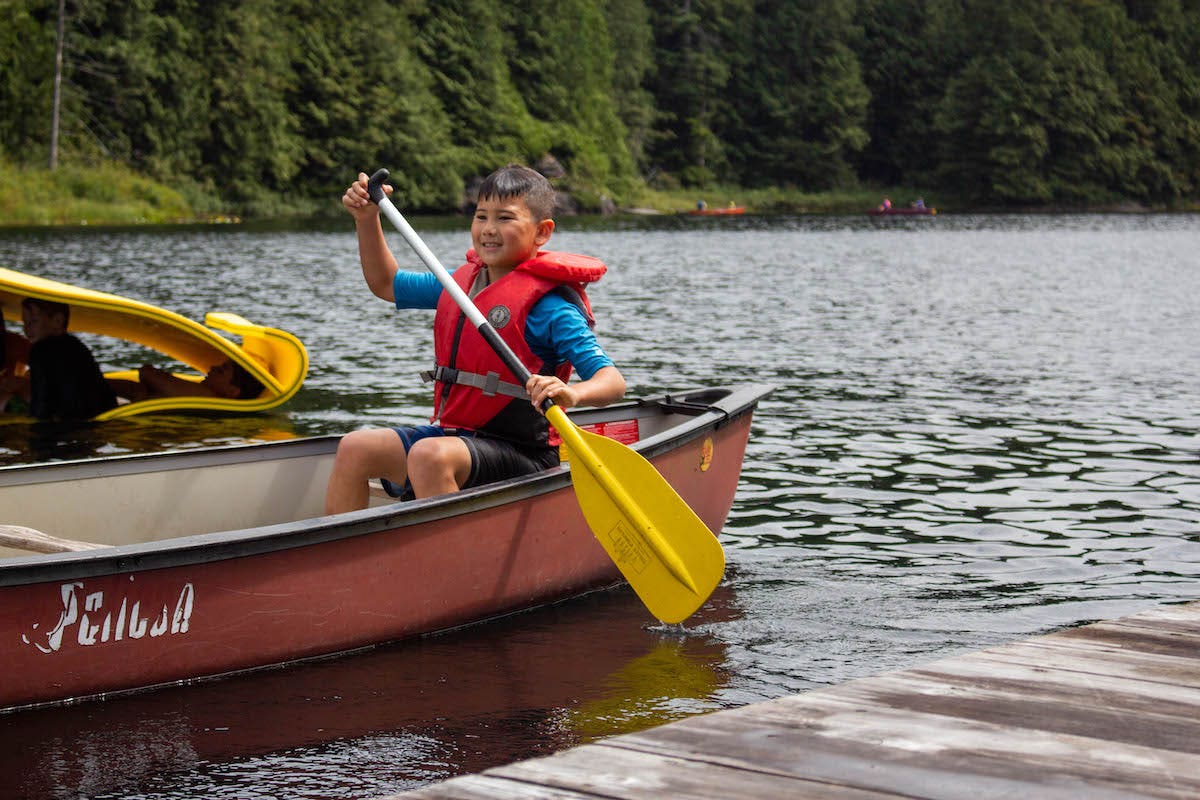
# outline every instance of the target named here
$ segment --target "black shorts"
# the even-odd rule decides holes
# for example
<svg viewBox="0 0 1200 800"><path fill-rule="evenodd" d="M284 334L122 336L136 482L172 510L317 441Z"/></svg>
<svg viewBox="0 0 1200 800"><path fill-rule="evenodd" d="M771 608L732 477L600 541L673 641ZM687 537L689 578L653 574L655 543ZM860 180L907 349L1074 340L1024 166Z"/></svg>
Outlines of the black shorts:
<svg viewBox="0 0 1200 800"><path fill-rule="evenodd" d="M557 466L560 462L558 449L554 447L528 447L472 431L446 429L433 425L399 427L394 429L401 438L406 452L410 451L413 444L421 439L433 436L459 436L467 447L471 455L471 469L467 480L461 488L469 488L537 472ZM384 479L381 484L390 496L408 499L415 497L408 482L402 487Z"/></svg>

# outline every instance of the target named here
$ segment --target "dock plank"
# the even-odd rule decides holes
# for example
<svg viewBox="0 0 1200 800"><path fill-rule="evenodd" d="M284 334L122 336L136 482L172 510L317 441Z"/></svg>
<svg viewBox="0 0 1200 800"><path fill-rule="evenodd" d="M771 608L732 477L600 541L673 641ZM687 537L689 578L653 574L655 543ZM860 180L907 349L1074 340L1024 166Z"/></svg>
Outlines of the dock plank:
<svg viewBox="0 0 1200 800"><path fill-rule="evenodd" d="M1092 671L1085 672L1043 663L1029 664L1008 655L982 651L971 655L915 668L903 674L939 676L947 682L948 689L961 684L966 690L975 689L985 691L992 687L1058 694L1065 698L1078 696L1084 698L1094 695L1108 702L1135 702L1144 697L1146 702L1200 704L1200 687L1183 686L1121 674L1117 675Z"/></svg>
<svg viewBox="0 0 1200 800"><path fill-rule="evenodd" d="M1134 710L1125 702L1104 704L1098 697L1095 703L1069 701L1041 692L1020 694L992 691L951 694L943 692L945 684L936 680L926 682L910 677L902 679L884 679L869 686L855 687L842 695L844 699L893 709L989 723L993 725L1092 738L1109 742L1119 742L1200 755L1200 718L1164 713L1160 703L1149 713L1144 706Z"/></svg>
<svg viewBox="0 0 1200 800"><path fill-rule="evenodd" d="M1161 607L1117 620L1100 622L794 696L705 715L424 787L397 797L413 800L640 798L828 798L832 800L880 800L898 797L934 800L1159 798L1171 800L1200 797L1200 603Z"/></svg>
<svg viewBox="0 0 1200 800"><path fill-rule="evenodd" d="M815 692L781 702L756 705L736 719L701 717L641 734L632 734L621 742L678 757L735 759L745 768L769 768L801 777L923 798L1079 798L1154 797L1179 799L1200 797L1200 757L1059 734L885 707ZM1156 787L1165 773L1179 776L1170 786Z"/></svg>
<svg viewBox="0 0 1200 800"><path fill-rule="evenodd" d="M441 785L446 791L435 795L443 800L523 800L529 798L629 798L633 800L658 800L681 797L697 800L728 800L732 798L820 798L824 800L899 800L904 795L829 784L763 771L727 767L622 747L610 747L600 744L598 750L577 748L547 757L525 761L488 771L467 781L455 779Z"/></svg>
<svg viewBox="0 0 1200 800"><path fill-rule="evenodd" d="M1147 746L1200 754L1200 691L1151 682L1096 676L1031 669L1022 665L978 663L994 669L986 674L973 673L963 665L947 665L928 670L914 671L901 678L884 676L866 687L874 701L890 706L970 718L1000 724L1142 744Z"/></svg>
<svg viewBox="0 0 1200 800"><path fill-rule="evenodd" d="M1069 643L1058 641L1031 641L1024 650L1011 656L1014 661L1087 675L1104 675L1129 678L1191 688L1200 688L1200 671L1195 660L1163 657L1149 658L1144 654L1099 646L1085 642Z"/></svg>

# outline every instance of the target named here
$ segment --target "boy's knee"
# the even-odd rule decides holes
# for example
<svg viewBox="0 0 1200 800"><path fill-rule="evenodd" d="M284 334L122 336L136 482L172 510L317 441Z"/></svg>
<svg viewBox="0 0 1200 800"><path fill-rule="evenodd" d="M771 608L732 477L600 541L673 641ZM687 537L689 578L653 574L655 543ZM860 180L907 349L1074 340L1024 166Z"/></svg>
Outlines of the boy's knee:
<svg viewBox="0 0 1200 800"><path fill-rule="evenodd" d="M412 445L408 455L410 464L417 468L457 471L461 457L459 452L460 444L457 439L450 437L434 437L419 440Z"/></svg>
<svg viewBox="0 0 1200 800"><path fill-rule="evenodd" d="M396 433L389 429L355 431L344 435L338 445L336 459L345 463L369 463L377 459L389 457L398 448L403 456L403 445Z"/></svg>
<svg viewBox="0 0 1200 800"><path fill-rule="evenodd" d="M363 434L370 433L367 431L354 431L343 436L338 443L337 454L338 458L353 458L367 449L368 437Z"/></svg>
<svg viewBox="0 0 1200 800"><path fill-rule="evenodd" d="M425 438L417 441L412 444L409 450L409 461L421 464L433 464L442 460L440 441L434 438Z"/></svg>

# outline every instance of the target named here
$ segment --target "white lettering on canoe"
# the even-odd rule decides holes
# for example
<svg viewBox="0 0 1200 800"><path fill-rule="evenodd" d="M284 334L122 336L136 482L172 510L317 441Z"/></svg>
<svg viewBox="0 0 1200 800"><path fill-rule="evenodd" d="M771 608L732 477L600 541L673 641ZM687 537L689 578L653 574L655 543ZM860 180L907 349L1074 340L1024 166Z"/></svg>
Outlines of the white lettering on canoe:
<svg viewBox="0 0 1200 800"><path fill-rule="evenodd" d="M167 602L156 608L144 608L144 601L136 597L133 592L107 603L104 590L88 591L83 582L73 582L60 585L62 605L57 623L46 633L38 635L39 622L32 625L33 634L22 634L22 641L45 653L53 653L74 642L81 646L90 646L102 643L187 633L195 601L195 592L192 583L184 583L173 606Z"/></svg>

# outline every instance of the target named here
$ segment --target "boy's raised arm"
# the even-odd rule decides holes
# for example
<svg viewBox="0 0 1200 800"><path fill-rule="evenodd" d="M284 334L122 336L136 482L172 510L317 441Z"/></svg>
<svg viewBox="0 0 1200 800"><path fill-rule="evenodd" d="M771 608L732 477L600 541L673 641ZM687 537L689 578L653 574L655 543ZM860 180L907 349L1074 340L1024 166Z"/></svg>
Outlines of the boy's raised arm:
<svg viewBox="0 0 1200 800"><path fill-rule="evenodd" d="M363 276L372 294L394 303L393 280L399 266L387 245L379 217L379 207L371 202L367 189L368 176L364 173L359 173L358 179L349 186L342 198L342 204L355 219L359 253ZM391 185L384 185L384 192L390 195L392 191Z"/></svg>

